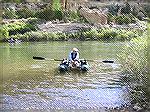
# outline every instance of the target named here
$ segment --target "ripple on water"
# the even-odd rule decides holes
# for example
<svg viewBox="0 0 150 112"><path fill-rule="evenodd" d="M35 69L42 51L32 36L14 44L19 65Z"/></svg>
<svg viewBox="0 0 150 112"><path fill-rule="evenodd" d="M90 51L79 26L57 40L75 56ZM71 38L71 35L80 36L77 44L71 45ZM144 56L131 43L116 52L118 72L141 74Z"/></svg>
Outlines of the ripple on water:
<svg viewBox="0 0 150 112"><path fill-rule="evenodd" d="M43 89L40 90L41 94L36 94L23 95L23 94L15 96L5 95L4 96L4 103L3 108L6 109L14 108L21 109L31 108L44 109L58 109L56 108L65 109L70 109L74 108L79 109L83 109L98 108L105 107L110 108L115 107L119 107L123 105L126 105L128 102L123 99L122 97L124 94L125 88L123 91L123 88L108 88L90 89L81 89L83 90L77 89L62 89L59 88L55 89L48 89L43 91Z"/></svg>

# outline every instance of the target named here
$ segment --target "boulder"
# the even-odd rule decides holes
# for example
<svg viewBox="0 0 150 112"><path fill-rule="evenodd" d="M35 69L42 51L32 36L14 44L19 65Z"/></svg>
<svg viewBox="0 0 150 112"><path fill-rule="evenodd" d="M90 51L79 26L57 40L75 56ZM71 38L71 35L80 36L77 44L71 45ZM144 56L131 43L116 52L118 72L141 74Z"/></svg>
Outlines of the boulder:
<svg viewBox="0 0 150 112"><path fill-rule="evenodd" d="M104 25L107 24L107 15L101 11L97 9L92 9L92 10L87 8L83 8L85 7L81 8L80 7L79 12L81 15L82 16L90 23L94 23L93 24L95 23Z"/></svg>

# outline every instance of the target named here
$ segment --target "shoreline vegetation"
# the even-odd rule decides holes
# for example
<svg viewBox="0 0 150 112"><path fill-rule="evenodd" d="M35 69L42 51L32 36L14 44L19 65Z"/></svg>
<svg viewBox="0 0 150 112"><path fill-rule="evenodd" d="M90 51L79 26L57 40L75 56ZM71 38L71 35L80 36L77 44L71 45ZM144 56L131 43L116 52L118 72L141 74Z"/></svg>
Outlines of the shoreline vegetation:
<svg viewBox="0 0 150 112"><path fill-rule="evenodd" d="M132 38L136 38L142 35L143 33L143 31L134 29L119 29L111 27L104 27L98 28L90 26L85 28L82 28L82 27L73 32L54 32L52 31L50 32L39 30L40 29L36 26L31 24L30 21L32 18L27 22L16 22L2 25L2 30L1 30L3 37L0 38L1 43L2 42L6 42L11 38L16 39L20 39L20 40L29 42L30 41L65 41L74 40L74 41L78 40L85 41L89 40L94 41L92 40L104 41L108 40L119 41L128 41L132 39ZM53 25L52 23L51 25ZM33 19L34 21L34 18Z"/></svg>
<svg viewBox="0 0 150 112"><path fill-rule="evenodd" d="M127 84L131 89L129 90L131 99L132 108L138 111L143 111L148 112L149 109L150 111L150 83L149 64L149 53L148 51L149 47L149 43L148 43L150 39L148 34L149 34L150 28L150 23L149 21L147 25L148 28L148 32L147 32L141 37L132 39L124 48L123 52L122 53L118 55L118 59L119 59L123 67L122 73L123 75L121 78L125 84Z"/></svg>
<svg viewBox="0 0 150 112"><path fill-rule="evenodd" d="M149 5L143 4L145 5L137 4L133 5L127 2L121 4L117 4L107 5L102 7L94 6L89 6L88 10L93 11L102 11L106 12L107 20L107 24L104 25L88 21L92 18L86 18L87 13L83 14L86 16L81 15L80 10L83 7L79 7L75 10L69 10L63 9L59 1L60 0L56 0L51 3L33 3L15 4L4 3L2 16L2 20L0 30L0 42L8 42L8 40L12 38L15 39L19 39L23 41L70 41L70 40L74 41L78 40L83 41L91 40L90 41L96 40L101 41L109 40L107 41L129 41L133 38L137 38L141 36L147 30L146 26L146 22L145 18L150 17L149 10Z"/></svg>
<svg viewBox="0 0 150 112"><path fill-rule="evenodd" d="M89 41L87 40L93 41L97 40L98 41L129 41L133 38L135 38L139 37L143 35L144 31L146 31L146 27L145 29L141 29L140 26L136 28L128 25L109 26L109 25L101 26L103 25L92 25L88 23L54 23L54 24L50 21L49 21L45 23L42 22L36 18L27 18L29 19L24 19L24 21L20 21L10 22L6 24L3 24L0 30L1 33L0 42L8 42L8 40L12 38L21 40L25 42L34 41L71 41L69 40L76 41L76 40L83 41Z"/></svg>

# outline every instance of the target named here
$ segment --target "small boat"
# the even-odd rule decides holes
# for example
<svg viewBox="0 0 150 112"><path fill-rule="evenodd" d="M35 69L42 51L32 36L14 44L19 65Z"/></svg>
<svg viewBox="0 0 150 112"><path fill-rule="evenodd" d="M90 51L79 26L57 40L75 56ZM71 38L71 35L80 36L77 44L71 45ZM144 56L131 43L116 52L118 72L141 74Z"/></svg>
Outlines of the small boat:
<svg viewBox="0 0 150 112"><path fill-rule="evenodd" d="M59 66L58 68L60 72L63 72L71 70L75 70L84 71L88 71L89 70L89 66L86 60L79 60L78 62L78 66L74 65L67 60L68 59L63 59L63 60Z"/></svg>

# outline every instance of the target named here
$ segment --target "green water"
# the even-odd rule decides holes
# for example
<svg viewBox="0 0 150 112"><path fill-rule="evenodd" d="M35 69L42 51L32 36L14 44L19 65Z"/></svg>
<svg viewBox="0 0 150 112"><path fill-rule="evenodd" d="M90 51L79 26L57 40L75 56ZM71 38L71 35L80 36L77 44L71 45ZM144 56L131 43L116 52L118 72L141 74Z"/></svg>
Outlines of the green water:
<svg viewBox="0 0 150 112"><path fill-rule="evenodd" d="M123 50L125 43L118 42L112 43L108 43L92 41L91 42L87 41L88 42L44 42L24 43L16 44L0 43L0 70L1 78L2 82L0 83L1 87L1 105L3 110L12 109L90 109L92 108L97 109L105 107L110 108L122 107L123 106L130 105L128 94L128 88L121 83L120 74L121 76L121 67L117 59L117 55ZM32 59L33 56L38 56L55 59L60 59L68 57L68 54L73 47L78 47L80 54L80 58L90 59L109 60L113 60L116 62L112 64L108 64L97 62L89 62L90 69L87 73L77 72L67 72L63 74L58 72L57 68L60 62L54 61L42 61Z"/></svg>

